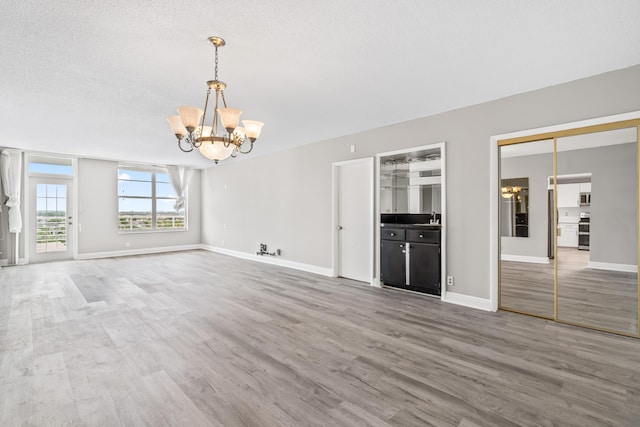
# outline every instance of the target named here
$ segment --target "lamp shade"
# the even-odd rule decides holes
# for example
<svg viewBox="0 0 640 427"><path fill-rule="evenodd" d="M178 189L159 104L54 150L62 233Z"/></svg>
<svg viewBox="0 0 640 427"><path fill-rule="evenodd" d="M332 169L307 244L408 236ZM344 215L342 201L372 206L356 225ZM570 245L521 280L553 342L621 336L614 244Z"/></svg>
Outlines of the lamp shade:
<svg viewBox="0 0 640 427"><path fill-rule="evenodd" d="M184 106L180 106L177 110L179 111L180 117L185 128L191 132L198 126L199 126L200 120L204 112L202 109L196 107Z"/></svg>
<svg viewBox="0 0 640 427"><path fill-rule="evenodd" d="M217 161L226 159L231 155L234 149L234 145L230 144L229 147L225 147L223 141L203 141L201 146L199 148L200 153L205 157L211 160Z"/></svg>
<svg viewBox="0 0 640 427"><path fill-rule="evenodd" d="M261 130L264 125L264 123L258 121L248 120L243 120L243 124L245 129L245 133L247 137L253 140L257 139L261 132Z"/></svg>
<svg viewBox="0 0 640 427"><path fill-rule="evenodd" d="M187 131L180 117L181 116L175 115L177 116L171 116L167 117L167 121L169 122L172 132L179 138L181 139L186 135Z"/></svg>
<svg viewBox="0 0 640 427"><path fill-rule="evenodd" d="M220 108L217 110L220 115L221 122L224 128L230 133L237 127L239 122L240 116L242 114L242 110L237 109L233 108Z"/></svg>

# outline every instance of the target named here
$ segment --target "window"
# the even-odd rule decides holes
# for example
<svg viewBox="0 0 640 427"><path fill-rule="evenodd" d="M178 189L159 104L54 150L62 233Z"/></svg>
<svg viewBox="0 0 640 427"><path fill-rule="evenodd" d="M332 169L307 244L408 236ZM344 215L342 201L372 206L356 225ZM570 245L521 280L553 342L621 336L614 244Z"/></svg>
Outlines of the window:
<svg viewBox="0 0 640 427"><path fill-rule="evenodd" d="M28 170L30 174L41 174L60 175L73 176L74 174L73 160L69 158L56 157L47 155L30 154L28 158Z"/></svg>
<svg viewBox="0 0 640 427"><path fill-rule="evenodd" d="M185 207L176 212L174 205L177 200L177 196L166 170L162 168L122 167L118 169L119 232L137 232L167 230L186 230L186 200Z"/></svg>

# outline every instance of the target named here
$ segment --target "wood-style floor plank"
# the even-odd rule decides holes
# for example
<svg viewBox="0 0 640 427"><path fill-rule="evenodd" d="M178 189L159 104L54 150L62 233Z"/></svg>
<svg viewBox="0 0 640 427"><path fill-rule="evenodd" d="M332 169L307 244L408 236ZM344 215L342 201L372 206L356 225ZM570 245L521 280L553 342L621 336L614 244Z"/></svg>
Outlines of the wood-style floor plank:
<svg viewBox="0 0 640 427"><path fill-rule="evenodd" d="M432 298L391 289L378 289L350 280L330 278L200 251L12 267L0 269L0 425L297 426L535 426L539 425L594 426L607 425L638 426L640 418L640 340L597 332L506 312L488 313L444 303Z"/></svg>

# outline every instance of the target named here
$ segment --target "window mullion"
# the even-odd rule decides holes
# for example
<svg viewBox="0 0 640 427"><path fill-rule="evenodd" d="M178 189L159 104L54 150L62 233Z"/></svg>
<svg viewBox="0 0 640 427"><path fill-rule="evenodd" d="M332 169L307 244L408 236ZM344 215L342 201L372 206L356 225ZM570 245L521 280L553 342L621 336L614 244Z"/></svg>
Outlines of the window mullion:
<svg viewBox="0 0 640 427"><path fill-rule="evenodd" d="M156 199L156 172L153 172L152 175L152 229L157 229L157 211L156 204L157 206Z"/></svg>

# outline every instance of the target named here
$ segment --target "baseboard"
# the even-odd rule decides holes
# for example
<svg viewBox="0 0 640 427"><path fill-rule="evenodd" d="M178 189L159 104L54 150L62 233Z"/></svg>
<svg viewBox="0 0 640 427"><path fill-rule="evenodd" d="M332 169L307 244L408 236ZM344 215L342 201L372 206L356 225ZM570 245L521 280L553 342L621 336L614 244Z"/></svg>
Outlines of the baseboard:
<svg viewBox="0 0 640 427"><path fill-rule="evenodd" d="M491 303L489 299L480 298L457 293L446 292L445 297L442 301L455 304L473 308L485 311L491 311Z"/></svg>
<svg viewBox="0 0 640 427"><path fill-rule="evenodd" d="M201 245L201 248L213 252L227 255L258 262L286 267L294 269L317 274L329 277L333 277L332 270L331 268L325 268L313 265L286 260L279 258L255 255L255 254L206 245Z"/></svg>
<svg viewBox="0 0 640 427"><path fill-rule="evenodd" d="M8 259L0 259L0 267L3 266L9 266L9 264ZM27 263L25 258L20 258L17 265L26 265Z"/></svg>
<svg viewBox="0 0 640 427"><path fill-rule="evenodd" d="M636 265L623 264L609 263L597 262L589 261L587 266L594 269L615 271L637 273L638 271L638 266Z"/></svg>
<svg viewBox="0 0 640 427"><path fill-rule="evenodd" d="M192 245L184 245L163 247L159 247L136 249L116 251L109 251L78 254L77 259L81 260L105 258L128 256L141 255L160 253L181 251L202 249L202 245L198 244Z"/></svg>
<svg viewBox="0 0 640 427"><path fill-rule="evenodd" d="M501 260L506 261L511 261L528 263L545 264L549 264L550 262L548 257L543 257L523 256L519 255L501 254Z"/></svg>

